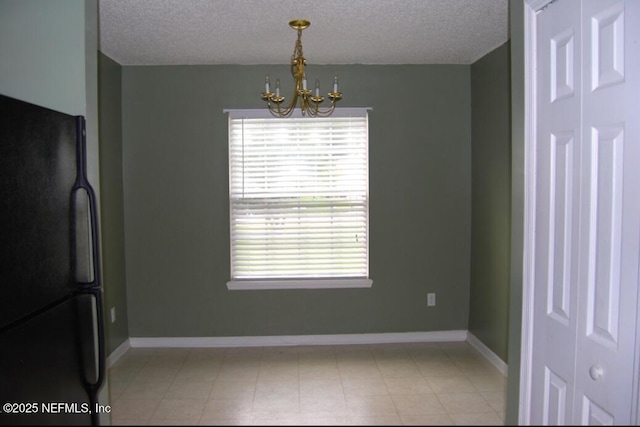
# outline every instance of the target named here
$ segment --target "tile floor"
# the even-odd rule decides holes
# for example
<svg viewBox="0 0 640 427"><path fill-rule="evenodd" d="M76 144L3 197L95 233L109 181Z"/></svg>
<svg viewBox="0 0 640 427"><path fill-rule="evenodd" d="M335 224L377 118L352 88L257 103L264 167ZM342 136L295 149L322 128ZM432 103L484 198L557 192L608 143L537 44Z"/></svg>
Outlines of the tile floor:
<svg viewBox="0 0 640 427"><path fill-rule="evenodd" d="M208 425L441 425L504 424L506 378L471 346L465 342L429 343L222 348L132 348L109 369L110 395L113 425L135 424Z"/></svg>

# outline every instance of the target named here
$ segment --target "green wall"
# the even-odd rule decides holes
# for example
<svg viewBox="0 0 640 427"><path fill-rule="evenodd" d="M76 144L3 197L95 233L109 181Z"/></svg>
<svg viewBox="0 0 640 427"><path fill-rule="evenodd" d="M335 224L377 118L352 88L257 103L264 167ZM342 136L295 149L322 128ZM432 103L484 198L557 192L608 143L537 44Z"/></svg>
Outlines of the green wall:
<svg viewBox="0 0 640 427"><path fill-rule="evenodd" d="M510 252L510 161L510 82L509 43L507 42L471 65L472 141L472 212L469 331L503 360L507 362Z"/></svg>
<svg viewBox="0 0 640 427"><path fill-rule="evenodd" d="M129 338L126 293L126 282L124 238L123 175L122 156L121 66L103 54L99 54L99 99L100 129L100 161L102 204L101 214L102 235L103 275L104 288L108 290L105 295L107 342L107 354L111 354L116 348ZM116 321L112 324L110 316L110 308L116 308Z"/></svg>
<svg viewBox="0 0 640 427"><path fill-rule="evenodd" d="M130 337L259 336L467 330L469 306L471 195L470 67L457 65L349 66L309 66L307 70L327 87L335 71L339 73L344 94L343 106L366 106L374 108L370 116L370 271L374 287L367 289L229 291L229 237L227 119L224 108L264 108L259 97L266 72L287 82L288 66L122 66L122 115L126 276ZM437 293L437 307L426 307L427 292Z"/></svg>
<svg viewBox="0 0 640 427"><path fill-rule="evenodd" d="M87 110L87 98L85 82L85 4L76 0L41 1L33 0L0 0L0 70L0 93L72 115L85 115Z"/></svg>

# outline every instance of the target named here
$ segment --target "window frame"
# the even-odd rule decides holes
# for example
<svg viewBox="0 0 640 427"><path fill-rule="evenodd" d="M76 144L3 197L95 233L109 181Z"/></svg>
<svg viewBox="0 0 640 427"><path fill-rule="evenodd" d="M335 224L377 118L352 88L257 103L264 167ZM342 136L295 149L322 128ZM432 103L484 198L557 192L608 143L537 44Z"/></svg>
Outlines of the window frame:
<svg viewBox="0 0 640 427"><path fill-rule="evenodd" d="M369 172L368 163L369 151L368 120L370 108L335 108L333 117L363 116L367 118L367 135L366 158L367 163L366 222L367 243L366 247L367 277L333 277L283 278L251 278L241 279L232 277L227 283L228 290L257 290L280 289L319 289L354 288L371 288L373 283L370 277L369 264L370 260L369 245L369 213L370 209L369 198ZM232 119L248 118L253 119L266 119L275 118L267 109L226 109L222 111L228 115L228 121L229 131L227 140L228 148L231 149L231 133ZM233 243L231 239L233 215L231 199L231 187L232 183L231 170L231 151L229 151L228 165L229 169L229 204L230 222L229 226L230 272L233 272ZM299 111L295 111L290 118L303 118Z"/></svg>

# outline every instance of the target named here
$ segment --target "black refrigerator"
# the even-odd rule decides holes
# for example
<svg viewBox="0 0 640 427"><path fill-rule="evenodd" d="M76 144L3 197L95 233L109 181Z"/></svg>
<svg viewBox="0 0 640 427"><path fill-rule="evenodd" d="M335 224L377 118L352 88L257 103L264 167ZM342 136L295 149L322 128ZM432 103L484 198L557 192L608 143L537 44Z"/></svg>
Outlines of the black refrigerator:
<svg viewBox="0 0 640 427"><path fill-rule="evenodd" d="M86 176L86 134L84 117L66 114L9 97L0 95L0 403L0 425L99 425L100 413L109 409L99 404L98 395L103 383L105 372L104 329L95 194Z"/></svg>

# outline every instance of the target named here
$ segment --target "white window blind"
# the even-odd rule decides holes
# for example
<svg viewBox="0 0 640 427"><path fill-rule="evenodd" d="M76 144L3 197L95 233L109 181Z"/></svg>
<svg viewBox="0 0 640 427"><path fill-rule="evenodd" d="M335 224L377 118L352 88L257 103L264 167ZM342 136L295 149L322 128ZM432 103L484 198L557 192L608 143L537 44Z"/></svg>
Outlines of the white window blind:
<svg viewBox="0 0 640 427"><path fill-rule="evenodd" d="M258 280L289 279L368 278L368 118L366 109L348 109L353 111L324 118L259 118L233 110L229 117L230 210L231 271L232 280L254 279Z"/></svg>

